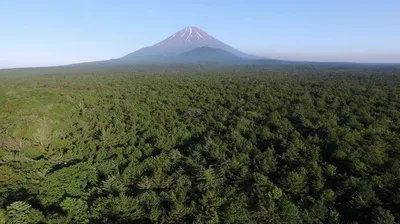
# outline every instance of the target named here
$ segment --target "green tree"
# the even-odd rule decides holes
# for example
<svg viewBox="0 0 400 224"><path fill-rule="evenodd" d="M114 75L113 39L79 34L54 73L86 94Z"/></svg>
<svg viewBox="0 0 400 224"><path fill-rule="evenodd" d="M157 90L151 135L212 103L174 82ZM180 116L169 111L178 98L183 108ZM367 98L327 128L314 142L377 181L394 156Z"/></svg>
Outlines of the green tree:
<svg viewBox="0 0 400 224"><path fill-rule="evenodd" d="M96 170L92 167L87 164L83 163L78 164L64 168L48 175L41 185L39 191L39 196L43 205L48 206L61 203L67 196L72 197L83 197L85 190L90 186L97 182L97 177Z"/></svg>
<svg viewBox="0 0 400 224"><path fill-rule="evenodd" d="M68 222L77 223L89 223L88 206L86 202L81 199L70 198L68 197L60 203L61 208L66 212L67 212L67 218Z"/></svg>
<svg viewBox="0 0 400 224"><path fill-rule="evenodd" d="M301 217L301 214L296 205L289 200L287 199L283 199L280 204L281 216L283 223L292 224L299 224L303 223L303 221Z"/></svg>
<svg viewBox="0 0 400 224"><path fill-rule="evenodd" d="M385 210L381 207L379 207L373 212L374 218L373 220L374 224L395 224L396 222L395 218L394 217L391 213L390 211Z"/></svg>
<svg viewBox="0 0 400 224"><path fill-rule="evenodd" d="M307 191L307 171L306 169L302 167L296 171L290 171L285 178L281 180L282 188L286 191L294 195L302 195L306 193Z"/></svg>
<svg viewBox="0 0 400 224"><path fill-rule="evenodd" d="M17 201L6 207L8 208L7 209L7 213L8 219L5 223L16 224L34 224L42 222L44 218L43 214L39 211L30 207L32 206L22 201Z"/></svg>

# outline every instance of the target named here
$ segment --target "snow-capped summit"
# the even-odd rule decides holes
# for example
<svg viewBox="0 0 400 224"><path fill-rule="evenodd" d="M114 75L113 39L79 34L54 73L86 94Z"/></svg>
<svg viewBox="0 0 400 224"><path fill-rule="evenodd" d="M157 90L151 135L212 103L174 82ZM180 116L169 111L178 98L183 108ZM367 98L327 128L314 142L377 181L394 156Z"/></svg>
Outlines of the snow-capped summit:
<svg viewBox="0 0 400 224"><path fill-rule="evenodd" d="M247 58L252 57L222 42L210 35L206 32L199 28L194 26L189 26L173 34L167 38L160 42L152 46L143 48L138 50L123 57L123 59L131 59L147 57L172 56L176 56L185 52L192 50L196 48L203 47L218 48L240 57Z"/></svg>
<svg viewBox="0 0 400 224"><path fill-rule="evenodd" d="M192 43L195 42L204 42L216 39L214 38L199 28L197 27L190 26L183 29L172 35L163 41L157 44L158 45L178 44L182 44L190 42Z"/></svg>

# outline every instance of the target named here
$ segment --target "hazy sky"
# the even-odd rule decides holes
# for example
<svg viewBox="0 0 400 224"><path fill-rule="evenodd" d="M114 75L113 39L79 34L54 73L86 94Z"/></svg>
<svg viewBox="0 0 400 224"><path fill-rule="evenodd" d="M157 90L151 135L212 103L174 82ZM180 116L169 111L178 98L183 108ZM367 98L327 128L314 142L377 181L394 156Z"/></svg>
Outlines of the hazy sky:
<svg viewBox="0 0 400 224"><path fill-rule="evenodd" d="M148 0L42 0L38 1L28 0L0 0L0 68L11 67L58 65L79 62L117 58L142 47L155 44L177 31L187 26L197 26L218 39L244 52L274 58L320 61L392 62L400 62L400 0L337 0L333 1L317 0L283 0L279 1L257 0L223 0L182 1L166 0L162 1Z"/></svg>

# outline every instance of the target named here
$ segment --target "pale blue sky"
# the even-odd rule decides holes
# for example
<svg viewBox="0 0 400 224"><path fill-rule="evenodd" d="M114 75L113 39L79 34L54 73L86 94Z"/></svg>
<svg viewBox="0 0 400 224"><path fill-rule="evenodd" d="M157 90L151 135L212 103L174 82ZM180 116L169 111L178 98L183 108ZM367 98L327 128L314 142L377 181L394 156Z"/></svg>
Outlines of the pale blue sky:
<svg viewBox="0 0 400 224"><path fill-rule="evenodd" d="M224 1L212 0L193 1L119 0L110 1L100 0L0 0L0 68L13 67L57 65L72 63L117 58L142 47L155 44L177 31L187 26L197 26L222 41L246 53L275 58L299 60L328 61L386 62L400 62L400 0L337 0L333 1L317 0L286 0L279 1L257 0L229 0Z"/></svg>

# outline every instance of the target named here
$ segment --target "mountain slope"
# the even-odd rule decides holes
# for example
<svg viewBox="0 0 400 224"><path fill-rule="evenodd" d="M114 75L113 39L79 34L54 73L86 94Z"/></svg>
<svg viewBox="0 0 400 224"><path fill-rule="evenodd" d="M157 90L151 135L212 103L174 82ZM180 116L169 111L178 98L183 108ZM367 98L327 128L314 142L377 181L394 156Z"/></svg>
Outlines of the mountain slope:
<svg viewBox="0 0 400 224"><path fill-rule="evenodd" d="M221 49L217 48L204 47L200 47L183 53L173 58L173 60L181 62L207 62L211 61L222 62L233 62L242 61L243 59L231 53Z"/></svg>
<svg viewBox="0 0 400 224"><path fill-rule="evenodd" d="M218 48L240 57L247 58L254 58L254 56L248 55L224 43L213 37L204 31L197 27L188 27L181 30L162 41L152 46L143 48L129 54L121 58L121 59L125 61L136 60L146 60L148 57L161 59L167 57L176 56L188 51L201 47Z"/></svg>

